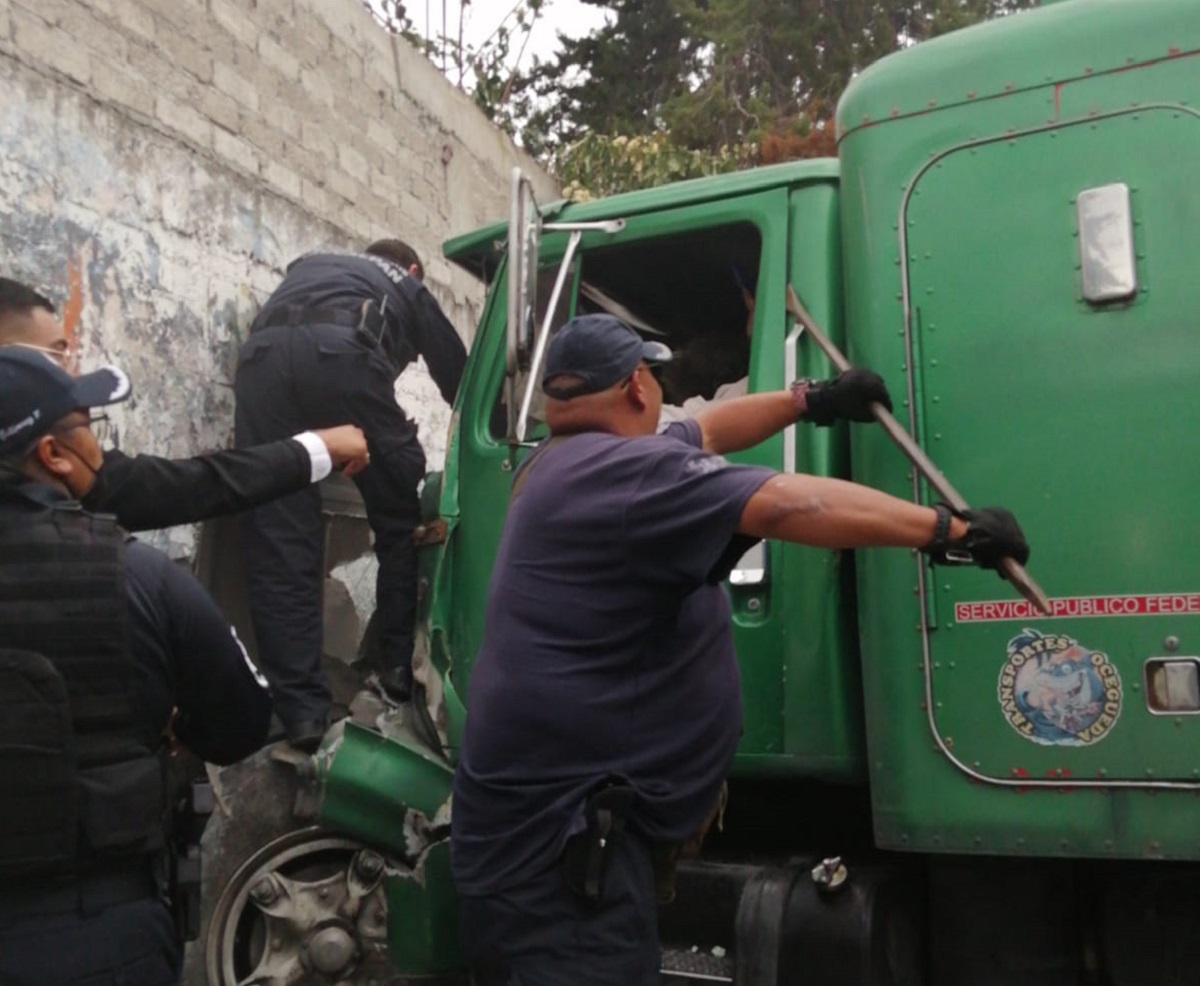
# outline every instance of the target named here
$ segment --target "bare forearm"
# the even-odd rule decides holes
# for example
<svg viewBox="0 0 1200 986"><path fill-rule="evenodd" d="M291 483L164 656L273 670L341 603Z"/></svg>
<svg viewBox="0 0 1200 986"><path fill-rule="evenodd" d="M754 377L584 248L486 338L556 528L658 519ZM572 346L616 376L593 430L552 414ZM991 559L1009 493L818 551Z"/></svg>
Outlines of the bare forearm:
<svg viewBox="0 0 1200 986"><path fill-rule="evenodd" d="M705 450L719 454L740 451L754 446L793 423L796 417L796 404L789 390L749 395L724 401L706 408L695 419L701 428Z"/></svg>
<svg viewBox="0 0 1200 986"><path fill-rule="evenodd" d="M739 526L739 533L829 548L853 548L873 546L923 547L933 538L937 515L933 509L908 502L871 488L840 480L806 475L777 475L762 486L746 505ZM957 537L965 533L967 522L954 518L950 536Z"/></svg>

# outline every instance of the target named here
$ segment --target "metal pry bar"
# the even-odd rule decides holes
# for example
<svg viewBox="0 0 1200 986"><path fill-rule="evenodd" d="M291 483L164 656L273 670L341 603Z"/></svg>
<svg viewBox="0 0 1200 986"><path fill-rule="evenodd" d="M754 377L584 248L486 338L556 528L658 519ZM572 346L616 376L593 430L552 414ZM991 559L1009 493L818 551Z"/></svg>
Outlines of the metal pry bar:
<svg viewBox="0 0 1200 986"><path fill-rule="evenodd" d="M969 509L967 502L944 475L883 405L873 402L870 406L871 413L893 441L945 502L955 511L965 511ZM800 323L837 369L844 372L852 367L848 360L817 325L805 308L791 285L787 286L786 310ZM1012 558L1006 557L1000 560L999 569L1002 575L1033 605L1045 615L1051 615L1050 599L1023 567Z"/></svg>

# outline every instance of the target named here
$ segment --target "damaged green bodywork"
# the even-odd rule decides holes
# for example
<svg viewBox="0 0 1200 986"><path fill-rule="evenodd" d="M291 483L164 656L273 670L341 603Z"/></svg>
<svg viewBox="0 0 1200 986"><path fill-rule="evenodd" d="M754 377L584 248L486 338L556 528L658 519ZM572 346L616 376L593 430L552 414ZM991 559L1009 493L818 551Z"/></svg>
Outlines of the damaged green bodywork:
<svg viewBox="0 0 1200 986"><path fill-rule="evenodd" d="M449 812L452 778L451 765L419 743L403 735L387 735L347 721L341 737L328 742L316 756L322 788L320 821L385 851L390 861L384 880L388 904L389 953L394 966L405 975L421 976L434 974L461 966L457 942L457 904L449 869Z"/></svg>

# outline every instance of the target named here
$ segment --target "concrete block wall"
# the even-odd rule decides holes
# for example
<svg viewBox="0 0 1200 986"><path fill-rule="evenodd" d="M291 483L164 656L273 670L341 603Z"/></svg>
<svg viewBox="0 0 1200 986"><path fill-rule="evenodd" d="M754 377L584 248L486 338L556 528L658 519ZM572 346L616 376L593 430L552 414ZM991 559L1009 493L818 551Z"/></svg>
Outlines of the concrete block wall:
<svg viewBox="0 0 1200 986"><path fill-rule="evenodd" d="M380 236L399 236L414 244L427 264L427 282L468 342L481 309L483 287L440 257L442 240L507 215L508 174L515 163L535 174L540 199L553 199L556 186L406 42L387 34L355 0L0 0L0 264L0 273L35 284L53 299L82 348L85 366L115 361L134 379L136 399L115 412L122 449L178 456L224 446L231 435L234 358L254 312L274 287L291 258L320 246L359 247ZM441 463L449 414L422 366L402 374L397 395L419 422L432 468ZM194 550L194 532L184 528L158 537L159 544L184 557Z"/></svg>

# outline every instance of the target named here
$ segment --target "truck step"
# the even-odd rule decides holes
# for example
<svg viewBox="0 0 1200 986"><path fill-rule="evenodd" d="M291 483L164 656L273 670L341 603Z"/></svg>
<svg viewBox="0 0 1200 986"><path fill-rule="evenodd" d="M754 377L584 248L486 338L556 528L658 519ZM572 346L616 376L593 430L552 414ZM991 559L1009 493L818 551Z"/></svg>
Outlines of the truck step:
<svg viewBox="0 0 1200 986"><path fill-rule="evenodd" d="M714 983L732 983L734 976L734 961L732 956L719 949L717 954L713 954L713 950L700 947L684 948L664 946L662 953L661 986L681 986L685 984Z"/></svg>

